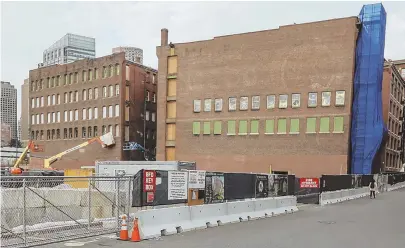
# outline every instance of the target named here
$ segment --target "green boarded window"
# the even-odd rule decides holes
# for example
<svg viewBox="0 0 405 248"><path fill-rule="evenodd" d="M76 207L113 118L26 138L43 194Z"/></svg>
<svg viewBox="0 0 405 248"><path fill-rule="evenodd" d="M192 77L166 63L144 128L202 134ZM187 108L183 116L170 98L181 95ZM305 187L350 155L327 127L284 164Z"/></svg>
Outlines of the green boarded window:
<svg viewBox="0 0 405 248"><path fill-rule="evenodd" d="M205 135L209 135L211 130L210 122L204 122L203 130L203 134Z"/></svg>
<svg viewBox="0 0 405 248"><path fill-rule="evenodd" d="M250 125L251 123L250 130L250 134L258 134L259 132L259 120L251 120Z"/></svg>
<svg viewBox="0 0 405 248"><path fill-rule="evenodd" d="M274 134L274 120L266 120L266 124L265 131L266 134Z"/></svg>
<svg viewBox="0 0 405 248"><path fill-rule="evenodd" d="M247 133L247 121L243 120L242 120L240 121L239 122L239 133L237 134L242 135L248 134Z"/></svg>
<svg viewBox="0 0 405 248"><path fill-rule="evenodd" d="M308 118L307 119L307 128L306 132L309 133L315 133L316 131L316 118L314 117L310 117Z"/></svg>
<svg viewBox="0 0 405 248"><path fill-rule="evenodd" d="M343 132L343 117L334 117L334 132L340 133Z"/></svg>
<svg viewBox="0 0 405 248"><path fill-rule="evenodd" d="M215 121L214 124L214 134L216 135L220 135L222 130L222 122L220 121Z"/></svg>
<svg viewBox="0 0 405 248"><path fill-rule="evenodd" d="M320 122L320 133L329 133L329 124L330 120L329 117L321 117Z"/></svg>
<svg viewBox="0 0 405 248"><path fill-rule="evenodd" d="M228 121L228 135L235 135L236 130L235 125L236 127L236 121Z"/></svg>
<svg viewBox="0 0 405 248"><path fill-rule="evenodd" d="M299 119L290 119L290 133L299 133Z"/></svg>
<svg viewBox="0 0 405 248"><path fill-rule="evenodd" d="M193 122L193 135L199 135L200 133L200 122Z"/></svg>
<svg viewBox="0 0 405 248"><path fill-rule="evenodd" d="M286 132L286 119L278 119L278 127L277 125L278 130L277 133L280 134L285 134Z"/></svg>

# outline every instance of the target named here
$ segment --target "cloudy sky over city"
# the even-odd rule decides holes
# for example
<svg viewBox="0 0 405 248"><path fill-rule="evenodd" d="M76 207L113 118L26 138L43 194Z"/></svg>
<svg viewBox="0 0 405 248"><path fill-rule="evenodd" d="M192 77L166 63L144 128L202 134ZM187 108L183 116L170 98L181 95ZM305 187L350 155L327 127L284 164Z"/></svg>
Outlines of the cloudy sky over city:
<svg viewBox="0 0 405 248"><path fill-rule="evenodd" d="M295 23L300 23L352 16L357 16L363 5L371 2L247 2L115 2L1 2L1 80L9 81L17 87L20 96L20 90L24 79L28 77L29 70L36 68L38 63L42 62L43 51L67 33L72 33L96 38L96 57L111 54L111 47L122 46L134 46L144 49L144 64L157 68L156 46L160 44L160 28L169 28L169 40L173 43L207 39L222 35L276 28L280 26ZM385 55L386 59L405 59L405 2L383 2L388 16Z"/></svg>

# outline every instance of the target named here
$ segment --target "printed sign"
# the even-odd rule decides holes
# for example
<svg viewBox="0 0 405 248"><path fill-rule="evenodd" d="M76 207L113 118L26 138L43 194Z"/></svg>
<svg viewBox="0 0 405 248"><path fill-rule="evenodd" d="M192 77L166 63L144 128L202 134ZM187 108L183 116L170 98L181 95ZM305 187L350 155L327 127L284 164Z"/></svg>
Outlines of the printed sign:
<svg viewBox="0 0 405 248"><path fill-rule="evenodd" d="M222 111L222 99L215 99L215 111L218 112Z"/></svg>
<svg viewBox="0 0 405 248"><path fill-rule="evenodd" d="M143 191L146 192L155 192L156 190L156 172L151 170L144 170L143 181Z"/></svg>
<svg viewBox="0 0 405 248"><path fill-rule="evenodd" d="M253 110L257 110L260 109L260 96L252 96L252 108Z"/></svg>
<svg viewBox="0 0 405 248"><path fill-rule="evenodd" d="M267 175L256 175L256 179L255 186L256 187L255 192L255 197L258 198L267 197L268 195L268 191L269 187L268 185L269 179Z"/></svg>
<svg viewBox="0 0 405 248"><path fill-rule="evenodd" d="M317 93L309 93L308 98L308 107L316 107L317 105Z"/></svg>
<svg viewBox="0 0 405 248"><path fill-rule="evenodd" d="M288 104L288 95L280 95L279 98L279 108L283 108L281 109L287 108Z"/></svg>
<svg viewBox="0 0 405 248"><path fill-rule="evenodd" d="M187 199L188 187L187 188L188 178L188 172L180 171L169 171L168 174L168 200L180 200Z"/></svg>
<svg viewBox="0 0 405 248"><path fill-rule="evenodd" d="M247 97L241 97L240 100L240 110L248 110L248 104L249 98Z"/></svg>
<svg viewBox="0 0 405 248"><path fill-rule="evenodd" d="M201 100L194 100L193 104L194 106L194 112L198 113L199 112L201 111Z"/></svg>
<svg viewBox="0 0 405 248"><path fill-rule="evenodd" d="M211 172L207 172L206 174L205 195L204 203L206 204L213 203L219 203L224 202L224 175L223 173Z"/></svg>
<svg viewBox="0 0 405 248"><path fill-rule="evenodd" d="M268 95L267 98L267 109L274 109L275 107L275 95Z"/></svg>
<svg viewBox="0 0 405 248"><path fill-rule="evenodd" d="M228 103L229 107L229 111L235 111L236 109L236 101L237 101L235 97L230 97L229 100L229 105Z"/></svg>
<svg viewBox="0 0 405 248"><path fill-rule="evenodd" d="M152 203L154 201L154 197L155 193L153 192L147 192L147 203Z"/></svg>
<svg viewBox="0 0 405 248"><path fill-rule="evenodd" d="M187 172L189 172L188 183L188 187L191 189L204 189L205 187L205 179L206 173L205 171L195 170L191 170Z"/></svg>
<svg viewBox="0 0 405 248"><path fill-rule="evenodd" d="M344 106L345 104L345 91L336 91L336 95L335 104L337 106Z"/></svg>
<svg viewBox="0 0 405 248"><path fill-rule="evenodd" d="M319 178L300 178L300 188L319 188Z"/></svg>

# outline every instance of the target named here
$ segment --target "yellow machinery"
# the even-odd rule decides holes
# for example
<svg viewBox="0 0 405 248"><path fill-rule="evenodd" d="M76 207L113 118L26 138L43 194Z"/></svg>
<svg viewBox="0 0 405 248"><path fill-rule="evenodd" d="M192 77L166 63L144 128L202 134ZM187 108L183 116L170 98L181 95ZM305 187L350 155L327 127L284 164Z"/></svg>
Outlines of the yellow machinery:
<svg viewBox="0 0 405 248"><path fill-rule="evenodd" d="M43 168L46 169L52 169L51 164L60 159L65 155L71 152L79 149L95 142L97 142L101 144L103 148L111 146L115 144L115 141L113 136L111 132L110 132L98 137L96 137L76 146L53 156L44 160L44 164ZM18 174L22 173L22 171L19 167L19 166L27 154L29 149L31 151L34 146L34 144L31 140L28 145L24 150L23 152L14 165L11 171L12 174Z"/></svg>

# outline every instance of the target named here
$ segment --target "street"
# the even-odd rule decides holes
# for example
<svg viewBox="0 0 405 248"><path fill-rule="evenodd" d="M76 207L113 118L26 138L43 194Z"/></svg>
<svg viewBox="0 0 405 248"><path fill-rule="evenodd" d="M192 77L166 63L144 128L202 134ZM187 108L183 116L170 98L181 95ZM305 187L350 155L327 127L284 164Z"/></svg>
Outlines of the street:
<svg viewBox="0 0 405 248"><path fill-rule="evenodd" d="M404 210L405 202L405 189L379 195L373 200L366 198L323 207L313 205L303 206L298 213L282 216L229 225L164 237L157 240L143 241L139 243L123 242L105 236L81 240L65 242L51 245L43 246L47 248L66 247L84 247L88 248L103 247L144 247L152 248L156 247L175 248L183 247L192 248L236 247L241 248L263 247L280 248L290 248L294 247L307 248L321 247L334 248L355 248L359 247L376 248L386 247L393 248L400 248L404 247L403 233L405 220Z"/></svg>

